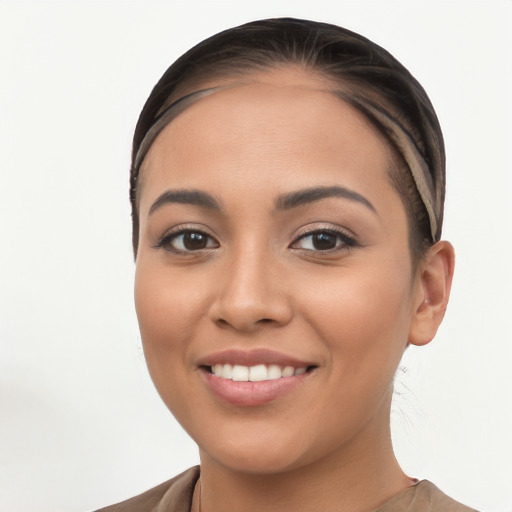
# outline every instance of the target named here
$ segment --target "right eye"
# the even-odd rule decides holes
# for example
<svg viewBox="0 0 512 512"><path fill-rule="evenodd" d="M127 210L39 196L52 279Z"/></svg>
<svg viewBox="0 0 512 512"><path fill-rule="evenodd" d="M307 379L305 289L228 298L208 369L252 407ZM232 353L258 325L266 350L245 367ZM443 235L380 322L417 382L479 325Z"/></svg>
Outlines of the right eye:
<svg viewBox="0 0 512 512"><path fill-rule="evenodd" d="M220 247L219 246L218 242L209 235L198 230L187 229L165 235L157 246L173 252L187 253Z"/></svg>

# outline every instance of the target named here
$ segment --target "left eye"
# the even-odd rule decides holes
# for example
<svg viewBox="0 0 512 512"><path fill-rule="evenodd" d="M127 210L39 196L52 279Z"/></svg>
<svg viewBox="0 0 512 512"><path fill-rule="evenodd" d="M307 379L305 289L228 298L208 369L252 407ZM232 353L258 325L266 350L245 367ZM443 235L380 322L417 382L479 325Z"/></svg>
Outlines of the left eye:
<svg viewBox="0 0 512 512"><path fill-rule="evenodd" d="M218 247L218 243L210 236L200 231L187 230L173 234L165 238L159 245L172 251L181 252L191 252Z"/></svg>
<svg viewBox="0 0 512 512"><path fill-rule="evenodd" d="M341 246L348 246L353 245L353 240L341 233L331 231L327 231L318 231L304 235L297 240L291 247L301 249L312 251L329 251L337 248Z"/></svg>

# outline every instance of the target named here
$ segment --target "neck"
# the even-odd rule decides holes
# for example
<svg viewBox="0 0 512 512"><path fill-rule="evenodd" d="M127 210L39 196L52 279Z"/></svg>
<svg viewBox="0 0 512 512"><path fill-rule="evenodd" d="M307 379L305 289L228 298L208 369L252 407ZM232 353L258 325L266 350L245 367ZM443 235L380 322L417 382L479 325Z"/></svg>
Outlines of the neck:
<svg viewBox="0 0 512 512"><path fill-rule="evenodd" d="M220 464L205 453L201 451L201 477L200 492L201 512L254 512L258 511L275 512L289 510L296 512L309 512L316 509L325 512L348 510L359 512L369 512L399 492L412 484L412 480L404 474L397 462L392 450L389 426L386 431L361 433L357 438L324 457L309 464L283 471L258 474L238 471ZM195 499L197 505L200 499Z"/></svg>

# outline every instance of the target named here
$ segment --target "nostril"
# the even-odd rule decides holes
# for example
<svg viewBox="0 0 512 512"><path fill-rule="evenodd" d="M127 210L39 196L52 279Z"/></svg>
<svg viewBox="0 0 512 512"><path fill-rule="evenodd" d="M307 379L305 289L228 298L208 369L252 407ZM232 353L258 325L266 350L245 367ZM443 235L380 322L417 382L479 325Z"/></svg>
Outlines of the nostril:
<svg viewBox="0 0 512 512"><path fill-rule="evenodd" d="M233 326L238 329L244 329L249 327L245 326L240 323L236 324L236 322L231 322L223 318L219 318L214 321L219 327L224 328L231 326ZM275 320L271 318L263 318L255 321L252 325L253 327L275 323Z"/></svg>

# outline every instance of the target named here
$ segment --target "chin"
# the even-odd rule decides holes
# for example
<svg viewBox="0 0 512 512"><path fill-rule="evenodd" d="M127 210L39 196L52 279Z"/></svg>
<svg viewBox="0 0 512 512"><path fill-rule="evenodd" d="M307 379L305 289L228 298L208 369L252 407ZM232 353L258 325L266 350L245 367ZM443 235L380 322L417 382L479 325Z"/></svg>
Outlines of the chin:
<svg viewBox="0 0 512 512"><path fill-rule="evenodd" d="M333 449L333 440L327 441L328 435L323 439L314 440L314 435L305 434L303 429L295 430L290 426L282 425L278 428L245 428L241 431L231 427L225 430L221 428L215 430L215 438L204 437L199 440L197 436L193 436L199 442L201 459L202 464L211 462L233 472L243 474L276 475L295 471L329 455Z"/></svg>
<svg viewBox="0 0 512 512"><path fill-rule="evenodd" d="M259 444L248 449L240 448L238 450L226 452L217 449L212 453L207 453L201 450L201 462L204 464L207 460L212 460L217 464L233 472L244 474L252 474L265 475L280 474L292 471L301 466L300 460L293 456L293 454L287 453L280 449L276 450L263 448Z"/></svg>

